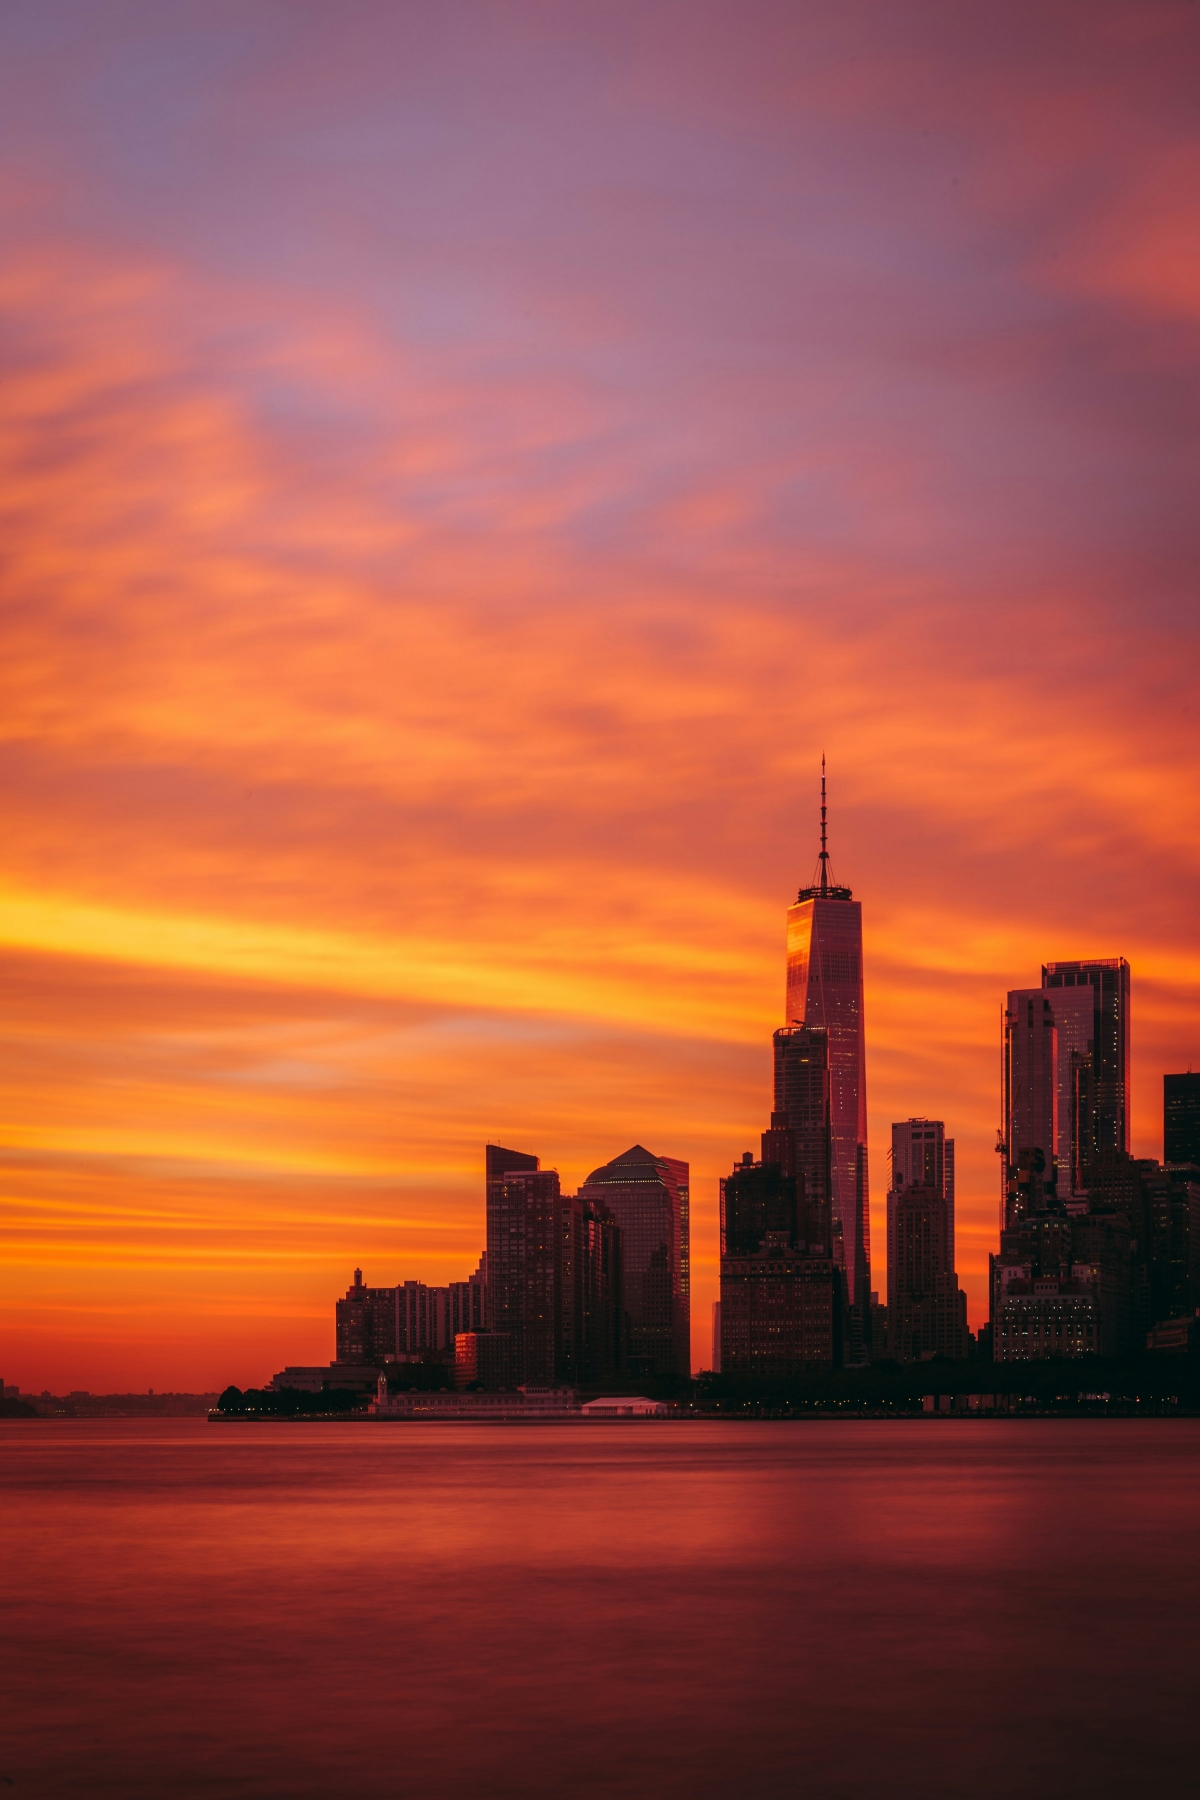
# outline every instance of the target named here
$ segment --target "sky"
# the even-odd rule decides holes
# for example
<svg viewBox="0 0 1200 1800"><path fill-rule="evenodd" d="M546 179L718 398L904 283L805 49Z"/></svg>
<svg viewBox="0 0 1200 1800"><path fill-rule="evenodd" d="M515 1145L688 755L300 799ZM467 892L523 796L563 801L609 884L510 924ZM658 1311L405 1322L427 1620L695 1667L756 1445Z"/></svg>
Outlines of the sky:
<svg viewBox="0 0 1200 1800"><path fill-rule="evenodd" d="M998 1219L999 1005L1049 959L1124 954L1133 966L1133 1150L1160 1156L1162 1072L1200 1066L1200 503L1200 7L1190 2L584 4L38 3L0 23L0 1376L29 1390L213 1389L333 1355L333 1303L360 1265L369 1283L465 1278L484 1246L483 1143L536 1151L568 1189L634 1141L692 1164L694 1365L708 1366L720 1178L768 1123L771 1031L783 1021L785 910L816 862L820 756L828 756L832 871L863 902L874 1285L884 1292L886 1158L893 1119L941 1117L958 1144L957 1267L978 1324Z"/></svg>

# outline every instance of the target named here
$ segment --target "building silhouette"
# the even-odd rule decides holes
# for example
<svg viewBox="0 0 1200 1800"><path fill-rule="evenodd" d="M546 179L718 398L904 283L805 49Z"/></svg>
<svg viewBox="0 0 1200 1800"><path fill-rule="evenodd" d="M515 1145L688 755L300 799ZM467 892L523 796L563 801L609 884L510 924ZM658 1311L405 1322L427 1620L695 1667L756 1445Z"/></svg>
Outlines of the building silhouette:
<svg viewBox="0 0 1200 1800"><path fill-rule="evenodd" d="M611 1162L593 1171L579 1189L580 1202L602 1208L619 1226L622 1263L623 1326L621 1348L624 1367L629 1374L687 1377L690 1373L690 1277L689 1168L687 1162L654 1154L637 1144Z"/></svg>
<svg viewBox="0 0 1200 1800"><path fill-rule="evenodd" d="M1058 1034L1050 998L1041 990L1022 989L1009 992L1003 1016L1002 1181L1001 1226L1028 1212L1040 1210L1046 1193L1054 1193L1058 1140Z"/></svg>
<svg viewBox="0 0 1200 1800"><path fill-rule="evenodd" d="M833 1252L831 1193L832 1130L828 1032L824 1029L800 1024L777 1031L773 1037L774 1103L759 1162L748 1151L721 1184L721 1240L719 1342L714 1345L714 1365L727 1375L786 1380L808 1372L832 1369L840 1358L843 1283Z"/></svg>
<svg viewBox="0 0 1200 1800"><path fill-rule="evenodd" d="M915 1183L888 1191L888 1354L899 1362L912 1362L938 1355L961 1361L967 1352L966 1295L959 1287L954 1267L947 1204L943 1191L935 1184Z"/></svg>
<svg viewBox="0 0 1200 1800"><path fill-rule="evenodd" d="M1064 1198L1069 1171L1071 1192L1082 1192L1089 1186L1094 1165L1130 1153L1130 966L1124 958L1048 962L1042 969L1042 987L1051 1001L1059 1034L1059 1103L1068 1107L1062 1142L1056 1152L1062 1168Z"/></svg>
<svg viewBox="0 0 1200 1800"><path fill-rule="evenodd" d="M907 1185L925 1184L934 1186L946 1201L951 1265L955 1259L955 1140L946 1136L943 1122L922 1117L892 1124L889 1158L889 1191Z"/></svg>
<svg viewBox="0 0 1200 1800"><path fill-rule="evenodd" d="M1164 1075L1164 1164L1200 1168L1200 1074L1190 1072Z"/></svg>
<svg viewBox="0 0 1200 1800"><path fill-rule="evenodd" d="M486 1155L487 1257L486 1331L504 1343L455 1348L460 1380L467 1364L475 1371L468 1379L489 1386L504 1372L520 1383L537 1384L604 1382L621 1370L624 1352L623 1233L600 1194L563 1195L556 1170L541 1170L538 1157L489 1144Z"/></svg>
<svg viewBox="0 0 1200 1800"><path fill-rule="evenodd" d="M954 1139L946 1139L943 1121L913 1118L892 1125L887 1206L888 1262L887 1351L894 1360L910 1362L937 1354L959 1360L967 1354L966 1295L960 1290L955 1269L954 1204Z"/></svg>
<svg viewBox="0 0 1200 1800"><path fill-rule="evenodd" d="M825 776L822 758L821 847L813 885L802 888L788 913L786 1024L816 1026L828 1032L831 1099L831 1207L834 1256L843 1271L850 1326L849 1361L860 1362L868 1358L870 1263L861 903L853 901L851 889L831 881L827 845Z"/></svg>

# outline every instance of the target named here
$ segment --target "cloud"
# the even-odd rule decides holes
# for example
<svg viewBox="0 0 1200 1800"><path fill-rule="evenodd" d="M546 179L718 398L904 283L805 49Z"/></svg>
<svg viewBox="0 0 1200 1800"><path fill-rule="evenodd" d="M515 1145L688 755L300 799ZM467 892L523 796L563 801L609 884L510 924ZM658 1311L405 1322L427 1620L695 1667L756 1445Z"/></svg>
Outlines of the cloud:
<svg viewBox="0 0 1200 1800"><path fill-rule="evenodd" d="M961 1264L978 1317L995 1210L995 1010L1050 955L1126 953L1135 967L1135 1142L1157 1149L1159 1073L1196 1057L1197 623L1185 577L1196 548L1180 459L1193 387L1181 211L1193 149L1176 103L1153 109L1180 46L1175 25L1081 67L1072 34L1026 21L995 60L956 25L941 47L892 27L861 57L833 13L813 40L765 10L762 40L726 69L717 12L670 71L654 32L598 86L583 37L565 31L558 170L541 129L502 131L467 48L421 38L434 91L455 69L483 111L473 139L387 109L388 84L356 65L321 71L322 21L306 13L289 63L251 70L162 150L177 179L171 203L141 149L164 128L138 112L119 131L75 58L78 108L50 151L28 115L15 126L41 173L4 190L10 252L0 284L0 760L8 805L0 861L0 936L15 1004L3 1023L7 1378L202 1384L328 1350L329 1305L358 1259L385 1277L462 1274L482 1243L481 1142L519 1137L574 1180L636 1138L693 1161L699 1351L715 1282L716 1180L766 1122L769 1035L782 1005L783 907L812 864L816 762L829 753L835 868L864 901L876 1253L890 1119L942 1115L959 1143Z"/></svg>

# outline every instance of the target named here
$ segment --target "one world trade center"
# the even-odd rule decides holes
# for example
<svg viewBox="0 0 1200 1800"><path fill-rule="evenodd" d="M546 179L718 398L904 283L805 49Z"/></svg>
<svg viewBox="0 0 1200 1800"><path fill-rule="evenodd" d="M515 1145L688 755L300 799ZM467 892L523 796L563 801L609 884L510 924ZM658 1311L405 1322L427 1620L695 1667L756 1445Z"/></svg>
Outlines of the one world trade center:
<svg viewBox="0 0 1200 1800"><path fill-rule="evenodd" d="M848 1362L865 1358L869 1311L870 1263L861 904L853 900L850 887L837 885L831 880L826 830L825 763L822 757L820 853L813 884L800 889L796 903L788 909L786 1022L825 1028L828 1036L831 1105L833 1250L844 1274L849 1317Z"/></svg>

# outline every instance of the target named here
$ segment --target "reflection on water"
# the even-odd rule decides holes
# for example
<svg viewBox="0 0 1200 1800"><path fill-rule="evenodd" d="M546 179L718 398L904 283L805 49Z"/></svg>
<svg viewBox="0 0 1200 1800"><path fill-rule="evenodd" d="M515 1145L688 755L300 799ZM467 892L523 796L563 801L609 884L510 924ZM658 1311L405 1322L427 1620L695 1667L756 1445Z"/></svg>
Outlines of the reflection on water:
<svg viewBox="0 0 1200 1800"><path fill-rule="evenodd" d="M0 1425L0 1771L16 1795L495 1796L605 1795L1022 1796L1119 1795L1181 1778L1194 1760L1200 1421L924 1421L504 1428L36 1421Z"/></svg>

